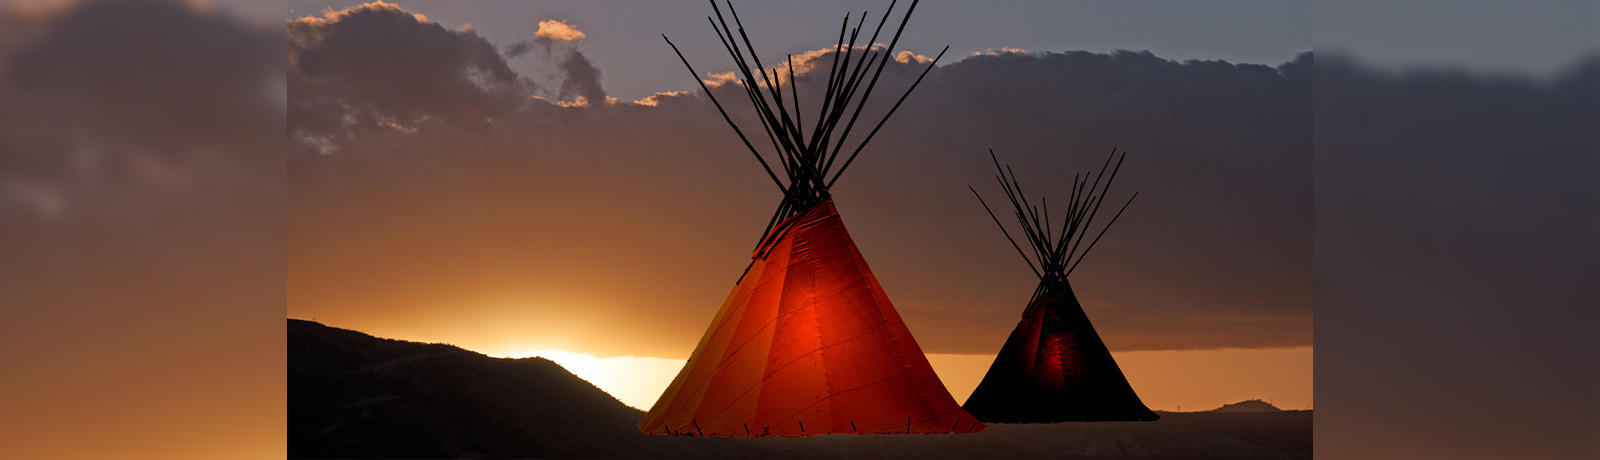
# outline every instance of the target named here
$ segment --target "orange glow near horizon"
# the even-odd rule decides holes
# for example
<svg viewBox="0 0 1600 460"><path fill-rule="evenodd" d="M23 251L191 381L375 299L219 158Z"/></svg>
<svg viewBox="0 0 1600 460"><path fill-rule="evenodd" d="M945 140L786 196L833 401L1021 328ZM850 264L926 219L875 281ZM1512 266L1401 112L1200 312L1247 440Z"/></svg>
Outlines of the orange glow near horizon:
<svg viewBox="0 0 1600 460"><path fill-rule="evenodd" d="M1152 410L1175 411L1207 410L1248 399L1262 399L1284 410L1311 409L1313 404L1312 346L1287 348L1155 351L1112 352L1114 359L1143 402ZM982 379L995 355L963 354L929 354L928 358L953 396L963 402Z"/></svg>
<svg viewBox="0 0 1600 460"><path fill-rule="evenodd" d="M1266 400L1285 410L1312 409L1312 347L1291 348L1113 352L1114 356L1125 375L1148 407L1155 410L1176 411L1207 410L1248 399ZM683 366L684 359L627 356L602 357L571 351L546 349L494 355L507 358L545 357L634 408L648 410ZM927 354L928 359L955 400L962 403L982 379L995 356L979 354Z"/></svg>
<svg viewBox="0 0 1600 460"><path fill-rule="evenodd" d="M640 410L648 410L665 389L684 364L684 360L648 357L636 357L630 356L601 358L586 354L557 350L535 350L503 356L509 358L542 357L558 364L576 376L593 384L625 404Z"/></svg>

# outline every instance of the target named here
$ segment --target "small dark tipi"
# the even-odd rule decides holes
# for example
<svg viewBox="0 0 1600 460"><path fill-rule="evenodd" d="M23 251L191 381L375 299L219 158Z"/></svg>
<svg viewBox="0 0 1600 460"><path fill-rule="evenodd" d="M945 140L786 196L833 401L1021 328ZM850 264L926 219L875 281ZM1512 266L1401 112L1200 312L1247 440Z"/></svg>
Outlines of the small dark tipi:
<svg viewBox="0 0 1600 460"><path fill-rule="evenodd" d="M702 88L785 196L753 253L751 263L738 280L681 372L637 426L645 433L745 437L837 434L977 432L985 426L960 408L943 385L844 228L828 190L921 80L916 81L842 162L835 164L916 3L912 3L888 47L856 46L863 17L845 39L848 16L836 44L825 91L810 128L804 126L791 64L787 95L781 77L763 67L741 25L734 34L713 1L716 18L710 21L741 74L738 83L745 91L775 152L784 181L702 83ZM887 13L866 43L873 44L887 21Z"/></svg>
<svg viewBox="0 0 1600 460"><path fill-rule="evenodd" d="M1028 201L1010 168L1003 168L990 150L1000 174L996 176L1012 206L1032 253L1032 258L1019 246L985 202L979 199L1001 230L1041 279L1016 328L1012 332L985 376L963 406L970 413L987 423L1047 423L1071 421L1148 421L1160 418L1140 401L1090 322L1070 287L1067 277L1133 199L1129 199L1088 246L1079 248L1126 154L1106 175L1113 153L1091 183L1088 173L1075 176L1063 222L1059 229L1053 229L1044 200L1036 207Z"/></svg>

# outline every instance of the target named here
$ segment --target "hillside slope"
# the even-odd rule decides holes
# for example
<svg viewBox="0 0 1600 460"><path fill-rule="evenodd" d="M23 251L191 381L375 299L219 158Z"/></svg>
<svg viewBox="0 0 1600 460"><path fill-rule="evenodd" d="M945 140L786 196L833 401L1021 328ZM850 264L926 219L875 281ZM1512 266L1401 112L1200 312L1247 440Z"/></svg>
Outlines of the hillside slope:
<svg viewBox="0 0 1600 460"><path fill-rule="evenodd" d="M418 458L594 456L625 456L639 448L616 441L642 437L633 425L643 415L554 363L541 358L513 359L493 358L447 345L397 341L293 319L288 324L289 455L300 458Z"/></svg>

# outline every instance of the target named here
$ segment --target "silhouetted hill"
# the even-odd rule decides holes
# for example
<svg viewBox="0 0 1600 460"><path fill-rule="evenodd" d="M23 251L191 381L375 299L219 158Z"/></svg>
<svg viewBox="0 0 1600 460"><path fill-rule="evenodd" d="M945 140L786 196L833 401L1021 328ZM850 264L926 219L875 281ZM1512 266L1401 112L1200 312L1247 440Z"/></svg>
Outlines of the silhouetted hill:
<svg viewBox="0 0 1600 460"><path fill-rule="evenodd" d="M296 458L403 458L621 456L637 451L616 441L640 437L634 425L643 415L552 362L541 358L513 359L493 358L448 345L419 343L377 338L358 332L328 327L312 321L288 320L288 380L289 456Z"/></svg>
<svg viewBox="0 0 1600 460"><path fill-rule="evenodd" d="M452 346L386 339L291 318L288 322L288 449L290 458L986 458L1298 459L1311 456L1311 411L1237 413L1208 412L1167 413L1157 422L1121 423L992 424L984 432L961 435L841 435L804 438L741 439L643 435L635 426L643 415L548 360L493 358Z"/></svg>
<svg viewBox="0 0 1600 460"><path fill-rule="evenodd" d="M1221 412L1225 413L1236 412L1279 412L1282 410L1267 402L1257 399L1243 401L1236 403L1226 404L1216 409L1211 410L1211 412Z"/></svg>

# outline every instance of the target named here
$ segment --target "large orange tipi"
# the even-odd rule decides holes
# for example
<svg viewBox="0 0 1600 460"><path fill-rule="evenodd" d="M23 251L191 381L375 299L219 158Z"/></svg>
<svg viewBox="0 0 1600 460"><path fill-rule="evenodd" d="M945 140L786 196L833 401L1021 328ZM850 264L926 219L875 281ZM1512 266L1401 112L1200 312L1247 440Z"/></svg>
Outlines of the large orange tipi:
<svg viewBox="0 0 1600 460"><path fill-rule="evenodd" d="M1074 178L1062 226L1053 229L1048 208L1042 200L1037 207L1028 201L1013 175L996 160L997 178L1012 206L1033 257L1027 255L984 202L984 207L1041 280L1020 319L985 376L964 404L964 408L981 420L992 423L1043 423L1073 421L1146 421L1160 418L1143 404L1126 379L1077 300L1066 278L1133 199L1129 199L1090 243L1083 247L1084 238L1123 160L1107 174L1104 165L1091 183L1088 173Z"/></svg>
<svg viewBox="0 0 1600 460"><path fill-rule="evenodd" d="M899 30L885 49L856 46L861 21L837 42L819 112L809 130L803 125L793 75L788 75L789 92L783 91L784 80L761 65L742 28L730 29L713 1L716 18L711 21L740 71L739 85L746 90L787 179L783 181L702 83L703 89L785 195L753 254L753 259L717 313L687 363L638 426L644 433L744 437L838 434L976 432L985 426L966 413L946 390L847 233L827 190L900 104L895 104L829 177L866 100L898 41ZM873 44L887 19L887 13L867 42ZM916 5L914 1L902 20L901 30Z"/></svg>

